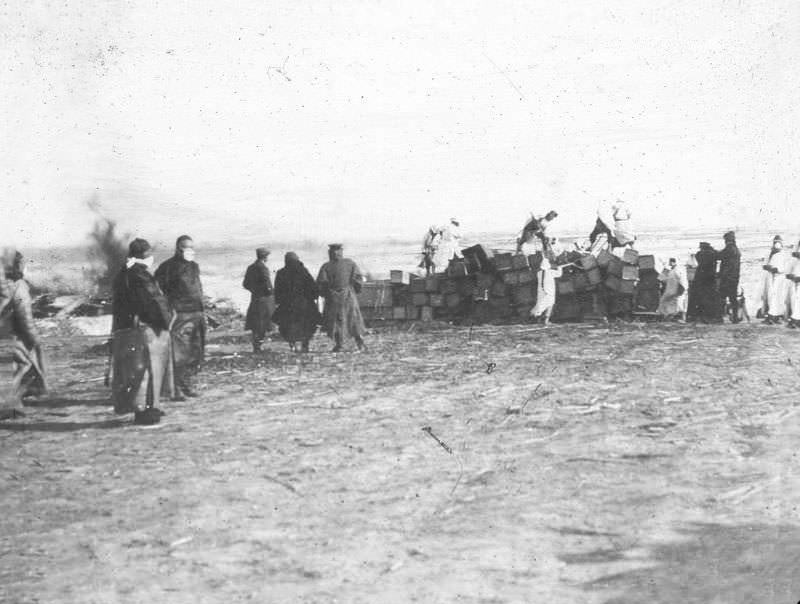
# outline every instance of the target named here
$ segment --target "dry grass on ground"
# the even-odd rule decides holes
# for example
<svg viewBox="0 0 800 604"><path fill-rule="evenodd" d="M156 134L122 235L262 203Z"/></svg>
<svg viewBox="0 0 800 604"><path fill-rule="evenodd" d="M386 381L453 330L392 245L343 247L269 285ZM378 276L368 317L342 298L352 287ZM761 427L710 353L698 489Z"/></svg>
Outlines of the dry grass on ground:
<svg viewBox="0 0 800 604"><path fill-rule="evenodd" d="M327 355L328 343L317 338L311 356L291 355L277 342L263 356L251 356L243 333L215 333L203 377L205 392L199 401L163 404L168 414L158 427L138 428L111 413L102 381L105 358L90 348L100 340L57 338L48 342L54 377L54 394L28 407L25 420L0 423L0 480L5 510L0 536L0 601L20 603L393 602L703 603L796 602L800 597L800 489L796 455L800 426L800 332L758 325L713 327L624 324L616 326L525 326L379 331L369 339L370 353ZM426 426L453 454L422 430Z"/></svg>

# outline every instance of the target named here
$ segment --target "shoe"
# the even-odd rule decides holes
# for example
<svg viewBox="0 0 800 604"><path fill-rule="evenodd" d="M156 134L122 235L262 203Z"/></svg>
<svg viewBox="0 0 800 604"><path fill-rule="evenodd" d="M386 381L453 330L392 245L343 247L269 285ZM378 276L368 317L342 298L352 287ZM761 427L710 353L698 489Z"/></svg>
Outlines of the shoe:
<svg viewBox="0 0 800 604"><path fill-rule="evenodd" d="M141 425L151 425L158 424L163 413L158 408L146 408L145 410L134 412L134 424Z"/></svg>
<svg viewBox="0 0 800 604"><path fill-rule="evenodd" d="M359 341L358 343L357 341L357 347L359 352L367 352L367 347L363 341Z"/></svg>
<svg viewBox="0 0 800 604"><path fill-rule="evenodd" d="M332 353L336 353L341 352L341 347L340 345L336 345L331 351Z"/></svg>

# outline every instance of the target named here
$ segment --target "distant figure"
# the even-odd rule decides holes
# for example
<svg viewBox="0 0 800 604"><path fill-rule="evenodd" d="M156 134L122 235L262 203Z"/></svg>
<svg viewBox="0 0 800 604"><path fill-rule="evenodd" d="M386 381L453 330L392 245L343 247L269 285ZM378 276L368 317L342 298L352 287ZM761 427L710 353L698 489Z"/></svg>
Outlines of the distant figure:
<svg viewBox="0 0 800 604"><path fill-rule="evenodd" d="M453 258L462 258L460 242L461 238L460 223L457 218L451 218L449 222L446 226L442 227L440 241L434 255L434 265L439 273L446 269Z"/></svg>
<svg viewBox="0 0 800 604"><path fill-rule="evenodd" d="M791 267L792 256L781 245L771 256L764 268L772 276L769 284L766 316L764 320L765 324L780 324L787 314L789 287L789 281L785 277Z"/></svg>
<svg viewBox="0 0 800 604"><path fill-rule="evenodd" d="M136 423L157 423L160 415L157 405L165 382L167 394L172 394L172 365L170 357L170 313L167 301L154 278L147 270L153 265L151 246L146 240L137 238L130 243L127 262L115 279L113 286L112 355L113 365L112 397L116 413L134 413Z"/></svg>
<svg viewBox="0 0 800 604"><path fill-rule="evenodd" d="M685 274L678 268L676 258L669 258L667 266L659 277L659 280L663 282L664 287L657 310L657 313L667 319L683 319L686 309L686 292L688 288Z"/></svg>
<svg viewBox="0 0 800 604"><path fill-rule="evenodd" d="M418 267L426 270L426 276L436 272L435 260L437 251L441 242L442 234L442 228L434 225L431 225L425 235L422 246L422 259Z"/></svg>
<svg viewBox="0 0 800 604"><path fill-rule="evenodd" d="M195 381L204 357L206 334L206 325L203 302L203 294L199 267L195 260L194 242L187 234L177 238L174 256L161 264L155 272L155 278L168 301L171 310L175 315L171 329L174 366L175 390L175 400L185 400L185 397L198 397Z"/></svg>
<svg viewBox="0 0 800 604"><path fill-rule="evenodd" d="M689 311L693 319L706 323L711 322L721 322L716 279L716 267L717 253L708 242L700 242L699 251L694 254L697 264L694 279L691 284L690 303Z"/></svg>
<svg viewBox="0 0 800 604"><path fill-rule="evenodd" d="M614 211L611 204L603 200L598 206L597 213L597 217L594 229L589 235L590 251L596 255L599 251L607 246L615 247L614 242L613 230L614 226Z"/></svg>
<svg viewBox="0 0 800 604"><path fill-rule="evenodd" d="M24 396L43 394L47 389L44 359L37 331L34 325L33 320L29 287L23 276L24 266L22 254L12 248L7 248L0 253L0 420L11 419L23 416L22 407L22 400Z"/></svg>
<svg viewBox="0 0 800 604"><path fill-rule="evenodd" d="M731 315L731 322L736 323L740 322L739 309L739 287L741 254L736 244L735 233L731 230L724 234L725 247L719 252L718 257L720 261L719 272L719 289L721 313L724 317L726 305Z"/></svg>
<svg viewBox="0 0 800 604"><path fill-rule="evenodd" d="M632 227L631 220L632 214L624 200L618 199L616 203L612 205L614 224L614 238L616 242L615 247L633 246L636 237Z"/></svg>
<svg viewBox="0 0 800 604"><path fill-rule="evenodd" d="M545 254L549 246L549 239L546 232L548 226L559 214L555 211L551 210L546 215L537 217L532 216L526 223L523 228L521 235L517 240L517 252L523 251L523 246L533 244L533 252L541 251ZM535 244L538 240L540 247Z"/></svg>
<svg viewBox="0 0 800 604"><path fill-rule="evenodd" d="M786 276L788 280L789 319L786 325L790 328L800 327L800 242L799 240L797 246L792 255L792 259L788 273Z"/></svg>
<svg viewBox="0 0 800 604"><path fill-rule="evenodd" d="M251 292L251 300L246 314L245 330L252 331L252 346L255 353L260 352L267 333L274 330L271 318L275 308L274 293L270 272L266 264L270 252L267 248L261 247L256 249L256 260L247 268L243 282L243 287Z"/></svg>
<svg viewBox="0 0 800 604"><path fill-rule="evenodd" d="M561 273L561 267L553 267L550 260L545 256L542 259L540 268L538 272L536 304L530 313L530 317L534 318L538 323L540 321L546 325L550 324L550 318L556 299L556 285L555 280Z"/></svg>
<svg viewBox="0 0 800 604"><path fill-rule="evenodd" d="M332 243L329 247L329 261L322 266L317 277L318 292L325 297L325 303L323 317L323 330L336 343L331 352L340 352L345 339L354 338L360 351L366 350L363 338L365 329L356 294L361 291L363 278L355 261L343 257L343 245Z"/></svg>
<svg viewBox="0 0 800 604"><path fill-rule="evenodd" d="M769 304L769 293L773 278L773 274L771 270L766 270L767 264L763 265L765 269L763 272L758 295L759 307L756 313L756 318L763 319L767 317ZM783 241L781 235L775 235L769 254L766 260L768 264L774 254L783 248Z"/></svg>
<svg viewBox="0 0 800 604"><path fill-rule="evenodd" d="M277 271L275 282L275 299L278 306L272 319L278 324L280 334L289 344L291 350L296 351L295 344L298 340L301 344L301 352L308 353L310 340L321 322L321 318L317 305L318 295L314 279L295 253L289 251L285 256L285 266Z"/></svg>

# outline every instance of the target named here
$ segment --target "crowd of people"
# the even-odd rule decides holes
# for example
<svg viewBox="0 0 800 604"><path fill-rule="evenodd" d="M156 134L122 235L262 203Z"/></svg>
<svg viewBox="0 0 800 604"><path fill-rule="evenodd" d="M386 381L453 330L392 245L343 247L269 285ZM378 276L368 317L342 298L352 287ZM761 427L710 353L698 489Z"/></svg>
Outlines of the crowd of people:
<svg viewBox="0 0 800 604"><path fill-rule="evenodd" d="M133 413L137 423L157 423L161 414L157 405L163 397L182 401L199 395L196 378L203 362L206 344L206 318L202 283L192 238L185 234L177 239L174 255L153 270L153 249L146 240L138 238L129 243L127 261L113 281L109 376L114 409L119 413ZM242 285L251 295L244 328L251 332L253 353L260 353L264 342L276 330L294 352L309 353L311 340L320 326L334 344L331 352L341 352L351 339L359 351L365 351L365 328L357 297L364 279L355 261L344 257L342 244L331 244L326 261L314 279L295 252L288 252L274 282L267 262L271 251L263 247L257 248L255 261L247 267ZM7 248L0 252L0 420L22 415L22 398L47 393L47 367L33 318L31 293L24 277L24 258L18 250ZM702 241L689 266L694 278L689 278L675 258L670 258L659 277L663 287L657 313L667 318L719 323L727 313L735 323L748 318L740 283L741 254L733 231L724 234L724 246L719 250ZM757 316L769 324L785 323L791 328L800 327L800 242L796 251L785 248L781 236L776 236L764 266ZM559 214L552 210L545 215L528 220L518 241L518 251L533 243L544 255L537 282L537 301L532 313L547 319L556 299L555 282L562 252L546 229ZM630 246L636 238L629 226L630 211L620 202L598 212L598 220L583 253L597 253L597 241L604 240L608 248ZM425 241L422 267L431 272L460 256L459 221L453 218L447 227L431 227ZM324 299L324 311L320 314L318 300Z"/></svg>

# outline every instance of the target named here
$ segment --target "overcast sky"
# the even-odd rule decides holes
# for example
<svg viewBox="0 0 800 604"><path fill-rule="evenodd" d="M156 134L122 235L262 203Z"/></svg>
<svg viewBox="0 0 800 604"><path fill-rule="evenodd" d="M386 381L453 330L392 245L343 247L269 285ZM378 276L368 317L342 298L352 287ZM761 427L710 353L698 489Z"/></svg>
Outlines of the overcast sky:
<svg viewBox="0 0 800 604"><path fill-rule="evenodd" d="M665 225L761 228L778 224L789 234L800 229L794 198L799 189L800 3L791 0L755 1L617 2L537 1L269 2L104 2L9 2L0 11L2 166L0 240L22 245L79 244L91 225L85 202L94 197L128 230L159 241L187 231L206 242L267 241L274 239L352 240L382 235L419 237L428 225L457 215L465 231L517 231L528 212L558 209L562 227L591 229L600 199L626 198L642 228Z"/></svg>

